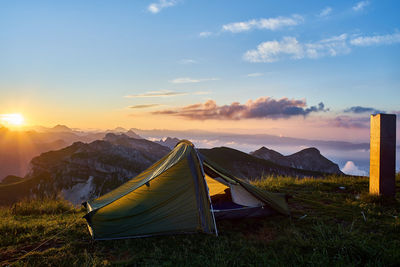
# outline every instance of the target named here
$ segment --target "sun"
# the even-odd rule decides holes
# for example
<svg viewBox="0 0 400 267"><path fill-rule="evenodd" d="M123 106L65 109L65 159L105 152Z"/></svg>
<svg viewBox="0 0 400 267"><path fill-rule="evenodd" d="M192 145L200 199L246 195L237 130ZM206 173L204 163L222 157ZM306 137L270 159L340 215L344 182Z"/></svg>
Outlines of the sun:
<svg viewBox="0 0 400 267"><path fill-rule="evenodd" d="M14 113L10 114L0 114L0 122L2 122L11 126L20 126L24 124L24 118L22 114L17 113Z"/></svg>

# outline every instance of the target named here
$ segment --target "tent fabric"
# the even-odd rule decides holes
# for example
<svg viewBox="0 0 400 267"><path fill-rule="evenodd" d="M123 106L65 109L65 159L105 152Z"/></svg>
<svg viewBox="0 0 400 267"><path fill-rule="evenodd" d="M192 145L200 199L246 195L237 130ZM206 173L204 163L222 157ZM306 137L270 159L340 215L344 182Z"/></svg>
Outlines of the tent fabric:
<svg viewBox="0 0 400 267"><path fill-rule="evenodd" d="M217 233L217 229L214 215L218 213L212 209L211 197L223 195L227 192L231 192L232 197L230 202L235 208L227 210L237 210L236 216L248 216L256 214L264 214L269 209L261 210L265 207L283 214L289 214L289 210L283 194L270 193L255 187L248 183L233 176L223 169L203 156L199 155L191 142L184 140L177 144L175 148L167 155L137 176L110 192L96 199L88 201L83 204L89 212L83 217L87 220L90 233L94 239L113 239L177 233L202 232L207 233ZM220 209L219 217L233 217L226 212L222 214Z"/></svg>
<svg viewBox="0 0 400 267"><path fill-rule="evenodd" d="M147 183L173 166L179 161L181 160L185 153L188 148L184 146L181 146L175 149L165 156L160 160L144 171L134 178L130 180L116 189L94 200L86 203L91 205L87 206L90 210L96 210L109 204L123 196Z"/></svg>
<svg viewBox="0 0 400 267"><path fill-rule="evenodd" d="M89 212L84 217L88 223L89 229L94 239L122 238L152 234L198 232L213 233L216 228L210 209L210 204L204 180L202 175L194 148L183 142L168 155L138 176L112 191L95 200L84 203Z"/></svg>

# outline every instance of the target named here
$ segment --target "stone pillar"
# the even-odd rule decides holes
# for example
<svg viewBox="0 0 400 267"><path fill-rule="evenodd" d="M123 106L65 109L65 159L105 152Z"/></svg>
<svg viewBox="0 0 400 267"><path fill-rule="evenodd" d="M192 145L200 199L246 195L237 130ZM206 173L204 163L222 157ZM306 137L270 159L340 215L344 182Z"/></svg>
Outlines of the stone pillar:
<svg viewBox="0 0 400 267"><path fill-rule="evenodd" d="M369 190L371 194L375 194L387 196L395 196L395 173L396 141L396 115L392 114L378 114L376 115L371 115L370 138L370 185Z"/></svg>

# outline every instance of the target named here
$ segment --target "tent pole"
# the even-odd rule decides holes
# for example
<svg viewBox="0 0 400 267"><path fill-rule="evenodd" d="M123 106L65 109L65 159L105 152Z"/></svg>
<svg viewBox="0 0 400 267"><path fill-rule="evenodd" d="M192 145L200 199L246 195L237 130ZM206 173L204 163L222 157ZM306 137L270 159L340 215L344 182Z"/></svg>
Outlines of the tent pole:
<svg viewBox="0 0 400 267"><path fill-rule="evenodd" d="M195 149L197 158L198 158L200 165L201 170L205 184L207 189L207 193L209 200L210 204L210 208L212 215L213 220L215 228L215 233L218 238L218 232L215 218L214 213L213 207L211 199L209 192L209 190L207 182L205 178L205 172L204 174L203 164L200 158L196 147Z"/></svg>

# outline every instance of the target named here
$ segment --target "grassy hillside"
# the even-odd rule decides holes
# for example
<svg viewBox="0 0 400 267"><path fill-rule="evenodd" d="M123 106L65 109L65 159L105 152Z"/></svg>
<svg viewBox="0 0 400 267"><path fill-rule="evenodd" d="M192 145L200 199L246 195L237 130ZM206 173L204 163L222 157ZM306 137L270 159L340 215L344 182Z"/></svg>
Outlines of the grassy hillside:
<svg viewBox="0 0 400 267"><path fill-rule="evenodd" d="M165 265L170 266L181 265L206 266L211 265L236 266L259 265L286 266L309 265L323 266L340 265L378 265L395 266L400 264L400 176L397 175L397 199L393 200L368 196L368 178L330 177L322 179L268 178L256 184L260 187L272 191L286 192L294 197L289 200L292 213L292 217L275 216L261 219L250 219L238 221L224 221L218 223L220 237L202 234L182 235L109 241L92 241L82 217L84 211L73 207L62 201L49 201L23 202L15 205L11 208L0 208L0 265L14 264L20 266L51 265L60 266L83 265ZM23 255L40 245L44 244L24 257Z"/></svg>

